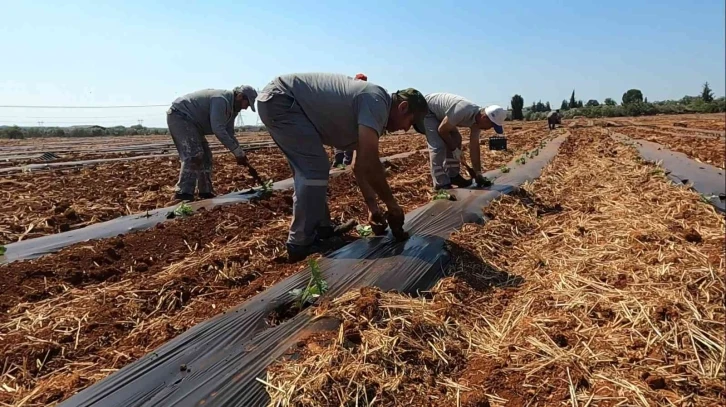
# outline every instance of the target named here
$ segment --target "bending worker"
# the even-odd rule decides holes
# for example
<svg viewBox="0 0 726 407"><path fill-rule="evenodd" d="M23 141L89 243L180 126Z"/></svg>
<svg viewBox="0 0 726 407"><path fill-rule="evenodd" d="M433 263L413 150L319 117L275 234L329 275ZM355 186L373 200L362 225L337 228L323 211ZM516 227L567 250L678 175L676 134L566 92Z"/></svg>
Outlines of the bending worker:
<svg viewBox="0 0 726 407"><path fill-rule="evenodd" d="M337 168L338 167L342 166L344 167L352 164L354 154L354 150L346 150L335 148L333 167ZM365 74L359 73L353 79L367 81L367 77Z"/></svg>
<svg viewBox="0 0 726 407"><path fill-rule="evenodd" d="M334 249L341 239L334 239L335 231L332 227L327 201L327 189L329 173L329 162L324 145L347 150L357 150L353 171L369 211L369 219L373 225L384 223L386 218L380 210L376 198L380 198L387 207L387 222L395 236L403 234L404 214L391 192L378 153L379 137L386 131L407 130L415 122L422 119L427 111L426 101L420 92L411 88L391 94L380 86L343 75L322 73L286 74L276 78L261 91L258 100L259 115L274 140L286 156L293 170L294 177L293 218L286 247L290 261L300 260L312 253Z"/></svg>
<svg viewBox="0 0 726 407"><path fill-rule="evenodd" d="M549 129L552 130L556 129L556 124L561 124L561 117L558 109L557 111L552 111L548 113L547 117Z"/></svg>
<svg viewBox="0 0 726 407"><path fill-rule="evenodd" d="M458 187L469 187L473 181L460 176L460 163L462 152L462 137L456 127L470 127L470 140L469 144L472 166L478 178L482 177L479 137L481 130L494 129L497 134L503 134L502 126L507 115L506 111L499 106L493 105L483 108L460 96L448 93L432 93L425 96L428 105L429 111L422 123L417 126L417 131L426 135L430 153L430 166L434 189L451 189L453 184Z"/></svg>
<svg viewBox="0 0 726 407"><path fill-rule="evenodd" d="M167 124L181 161L181 168L178 182L175 188L175 199L190 201L194 199L195 189L198 189L199 198L204 199L214 197L211 175L212 171L212 154L205 136L213 133L224 146L234 154L238 165L249 165L245 153L234 136L234 120L239 112L250 107L254 113L257 93L253 87L243 85L230 90L205 89L176 98L167 112Z"/></svg>

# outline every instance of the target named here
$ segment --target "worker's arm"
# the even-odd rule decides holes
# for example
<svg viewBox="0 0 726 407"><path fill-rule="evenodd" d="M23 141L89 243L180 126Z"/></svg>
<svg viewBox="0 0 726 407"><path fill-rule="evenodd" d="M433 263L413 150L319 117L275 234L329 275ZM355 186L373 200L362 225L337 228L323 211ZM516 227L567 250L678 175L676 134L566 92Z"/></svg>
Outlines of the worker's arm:
<svg viewBox="0 0 726 407"><path fill-rule="evenodd" d="M456 148L450 135L451 132L456 129L456 126L450 123L448 116L445 116L438 128L438 133L446 145L449 150L452 151Z"/></svg>
<svg viewBox="0 0 726 407"><path fill-rule="evenodd" d="M379 212L378 204L376 197L376 193L368 182L365 176L360 177L356 174L356 180L359 187L364 198L366 205L371 213L375 213ZM354 151L352 166L355 174L356 163L358 156L357 151Z"/></svg>
<svg viewBox="0 0 726 407"><path fill-rule="evenodd" d="M470 139L469 143L470 155L472 165L472 169L477 173L475 174L480 174L482 169L481 161L480 146L480 129L475 125L470 128Z"/></svg>
<svg viewBox="0 0 726 407"><path fill-rule="evenodd" d="M213 97L210 103L210 117L211 127L214 134L224 146L228 149L237 157L244 157L245 154L234 135L234 125L231 119L232 115L232 107L223 97Z"/></svg>
<svg viewBox="0 0 726 407"><path fill-rule="evenodd" d="M356 151L356 157L353 169L356 179L364 179L367 185L386 205L390 209L398 206L385 177L385 172L379 158L378 147L379 142L378 135L374 129L360 124L358 127L359 134L358 147ZM364 198L369 198L364 195Z"/></svg>

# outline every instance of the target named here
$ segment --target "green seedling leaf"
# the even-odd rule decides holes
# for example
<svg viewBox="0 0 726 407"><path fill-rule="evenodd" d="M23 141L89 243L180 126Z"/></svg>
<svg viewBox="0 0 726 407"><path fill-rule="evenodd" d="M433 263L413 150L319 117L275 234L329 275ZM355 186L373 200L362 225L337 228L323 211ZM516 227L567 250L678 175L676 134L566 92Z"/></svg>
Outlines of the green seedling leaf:
<svg viewBox="0 0 726 407"><path fill-rule="evenodd" d="M4 255L5 254L7 250L5 246L0 246L0 256Z"/></svg>
<svg viewBox="0 0 726 407"><path fill-rule="evenodd" d="M347 167L343 164L339 164L335 166L335 168L340 169L344 169Z"/></svg>
<svg viewBox="0 0 726 407"><path fill-rule="evenodd" d="M500 169L501 172L504 173L508 173L510 172L510 168L506 166L502 166Z"/></svg>
<svg viewBox="0 0 726 407"><path fill-rule="evenodd" d="M359 224L356 228L356 230L361 237L367 237L372 235L373 233L372 227L369 225L364 226Z"/></svg>
<svg viewBox="0 0 726 407"><path fill-rule="evenodd" d="M451 198L451 194L445 190L439 190L433 198L433 200L450 200Z"/></svg>
<svg viewBox="0 0 726 407"><path fill-rule="evenodd" d="M184 217L193 214L193 209L188 203L184 202L183 202L176 208L175 208L174 212L173 212L175 216Z"/></svg>
<svg viewBox="0 0 726 407"><path fill-rule="evenodd" d="M323 279L321 271L317 262L317 260L311 258L307 260L311 271L311 277L305 289L295 289L290 291L290 294L297 298L296 303L297 308L301 309L308 303L314 303L316 299L323 295L328 289L328 285L327 281Z"/></svg>

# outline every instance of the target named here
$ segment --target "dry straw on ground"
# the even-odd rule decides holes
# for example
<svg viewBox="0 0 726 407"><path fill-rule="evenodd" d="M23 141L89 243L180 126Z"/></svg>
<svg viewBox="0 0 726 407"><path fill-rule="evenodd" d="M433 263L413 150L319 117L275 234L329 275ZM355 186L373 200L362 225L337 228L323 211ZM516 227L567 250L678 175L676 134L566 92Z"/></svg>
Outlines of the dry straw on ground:
<svg viewBox="0 0 726 407"><path fill-rule="evenodd" d="M465 249L450 270L460 279L442 281L430 298L415 299L372 291L349 294L332 302L323 314L343 320L339 334L310 339L296 360L281 361L271 369L266 379L273 406L388 406L419 405L442 406L602 406L633 405L714 406L726 403L725 379L723 218L693 192L670 185L659 168L642 163L633 150L610 139L598 129L574 129L558 157L541 178L516 197L506 197L485 210L491 220L483 226L468 225L452 239ZM492 268L510 276L495 278L492 290L481 283ZM460 283L466 279L475 290Z"/></svg>

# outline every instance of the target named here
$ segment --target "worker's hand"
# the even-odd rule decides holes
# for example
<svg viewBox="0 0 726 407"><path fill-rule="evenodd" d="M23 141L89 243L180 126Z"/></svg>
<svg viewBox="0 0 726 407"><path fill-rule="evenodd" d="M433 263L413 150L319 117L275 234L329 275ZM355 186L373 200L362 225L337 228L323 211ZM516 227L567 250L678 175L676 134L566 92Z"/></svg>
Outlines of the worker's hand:
<svg viewBox="0 0 726 407"><path fill-rule="evenodd" d="M454 149L452 153L453 157L457 162L461 160L462 152L462 150L458 147Z"/></svg>
<svg viewBox="0 0 726 407"><path fill-rule="evenodd" d="M375 207L375 211L369 211L369 216L368 220L374 235L380 236L385 234L388 224L383 213Z"/></svg>
<svg viewBox="0 0 726 407"><path fill-rule="evenodd" d="M392 230L401 229L403 228L404 221L405 215L401 207L396 204L391 204L393 205L388 205L387 220Z"/></svg>
<svg viewBox="0 0 726 407"><path fill-rule="evenodd" d="M249 166L249 162L247 157L246 154L243 153L239 155L236 155L236 161L237 165L244 166Z"/></svg>

